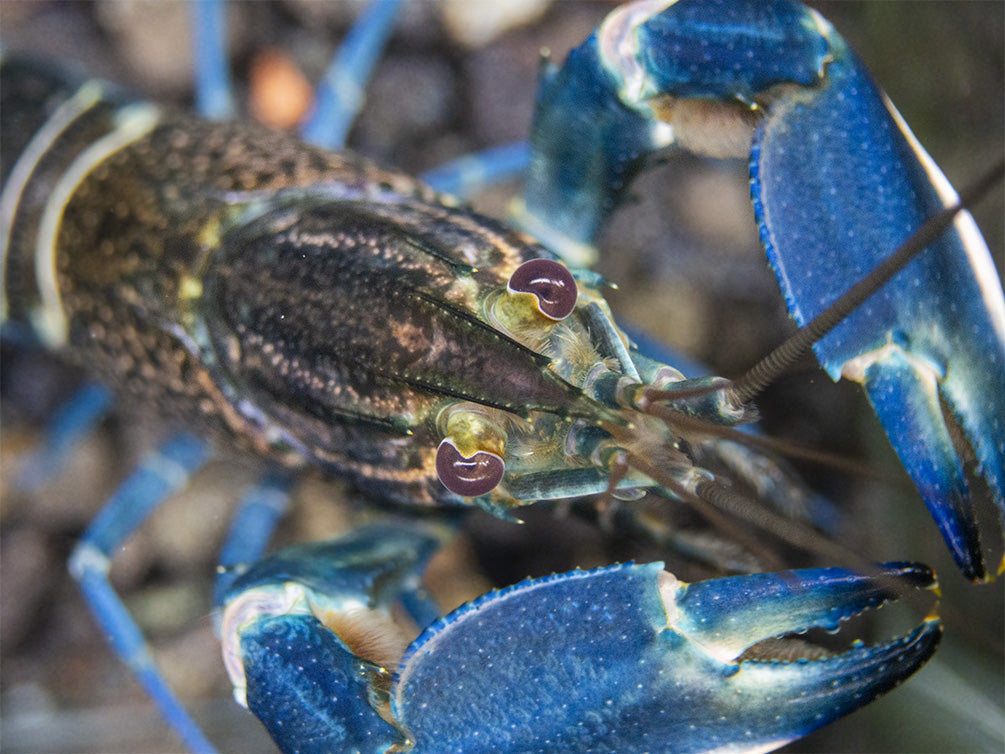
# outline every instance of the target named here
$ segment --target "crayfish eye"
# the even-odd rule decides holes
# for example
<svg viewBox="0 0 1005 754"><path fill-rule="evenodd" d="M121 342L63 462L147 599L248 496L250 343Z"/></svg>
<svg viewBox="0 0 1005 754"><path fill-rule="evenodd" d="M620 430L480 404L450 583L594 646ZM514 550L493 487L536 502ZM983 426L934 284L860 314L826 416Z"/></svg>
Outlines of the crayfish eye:
<svg viewBox="0 0 1005 754"><path fill-rule="evenodd" d="M575 280L569 270L561 263L548 259L533 259L522 264L513 273L508 284L508 289L512 292L532 293L537 299L539 310L547 317L553 320L561 320L569 316L575 307L578 295L578 291Z"/></svg>
<svg viewBox="0 0 1005 754"><path fill-rule="evenodd" d="M469 458L465 458L448 437L439 444L436 454L436 469L439 480L448 490L465 497L475 497L486 494L496 487L502 479L505 467L502 458L491 452L479 451Z"/></svg>

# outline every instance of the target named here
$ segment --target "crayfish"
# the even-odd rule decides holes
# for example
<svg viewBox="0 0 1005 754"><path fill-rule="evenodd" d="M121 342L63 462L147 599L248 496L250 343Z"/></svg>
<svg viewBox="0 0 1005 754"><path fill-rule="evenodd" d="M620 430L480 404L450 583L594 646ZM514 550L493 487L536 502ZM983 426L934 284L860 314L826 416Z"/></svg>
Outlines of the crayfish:
<svg viewBox="0 0 1005 754"><path fill-rule="evenodd" d="M566 59L543 62L529 143L413 178L338 149L353 119L345 76L360 90L365 76L344 61L329 72L302 137L230 120L204 119L145 102L114 86L9 55L2 60L4 339L58 351L117 394L124 415L148 418L163 436L84 533L69 565L101 627L190 749L213 749L165 680L107 574L113 556L159 504L181 490L215 453L254 459L270 472L244 495L220 558L215 590L224 659L237 701L254 712L283 751L768 751L866 704L905 680L933 655L942 631L934 612L895 639L828 649L795 636L816 628L834 632L858 613L937 584L928 566L901 562L879 564L832 540L834 508L811 493L765 441L739 430L758 416L752 401L780 370L776 360L742 378L692 377L615 317L604 293L609 281L591 268L601 233L642 169L658 159L742 159L749 165L755 224L794 319L807 328L832 320L809 340L828 375L860 382L964 576L978 582L988 576L965 466L973 467L1002 515L1005 466L1005 304L989 251L967 210L847 43L822 16L795 2L640 1L617 8ZM444 612L424 574L472 512L515 526L532 504L597 519L601 530L627 531L663 558L682 553L714 578L686 583L657 563L602 564L521 581ZM264 552L296 479L309 470L352 485L354 529L337 537ZM475 212L458 198L474 175L496 177L526 172L506 222ZM345 43L353 61L375 56L391 27L397 3L377 0ZM870 272L928 221L942 223L885 286ZM227 115L226 89L206 75L198 91L204 116ZM204 72L223 69L218 27L197 46ZM825 567L785 570L793 549L830 562ZM51 441L26 464L44 479L52 464ZM873 286L855 306L834 302L862 281ZM699 531L682 524L681 508L704 521ZM566 524L551 518L556 541Z"/></svg>

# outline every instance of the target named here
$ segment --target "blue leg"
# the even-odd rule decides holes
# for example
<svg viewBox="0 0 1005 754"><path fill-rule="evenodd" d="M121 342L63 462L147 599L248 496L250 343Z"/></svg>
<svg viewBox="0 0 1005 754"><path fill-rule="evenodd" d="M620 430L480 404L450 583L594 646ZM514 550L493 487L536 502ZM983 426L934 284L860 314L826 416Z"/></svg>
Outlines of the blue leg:
<svg viewBox="0 0 1005 754"><path fill-rule="evenodd" d="M190 5L193 34L193 52L195 60L196 92L197 111L206 118L220 120L234 117L236 110L227 59L227 34L226 11L224 0L193 0Z"/></svg>
<svg viewBox="0 0 1005 754"><path fill-rule="evenodd" d="M530 163L530 147L527 142L522 141L487 149L473 154L463 156L424 173L420 177L436 190L466 199L491 185L522 176Z"/></svg>
<svg viewBox="0 0 1005 754"><path fill-rule="evenodd" d="M219 558L219 568L214 590L214 604L219 608L235 580L240 577L241 571L234 567L260 560L277 525L289 506L290 478L284 474L272 474L261 480L243 496L239 509L235 515Z"/></svg>
<svg viewBox="0 0 1005 754"><path fill-rule="evenodd" d="M70 573L78 583L91 610L117 655L129 666L168 722L192 752L214 752L214 748L191 718L158 671L142 633L109 582L108 573L112 556L162 502L186 485L190 477L208 459L209 449L203 442L181 434L166 443L158 450L147 455L136 470L125 480L94 520L75 549L69 563Z"/></svg>
<svg viewBox="0 0 1005 754"><path fill-rule="evenodd" d="M352 123L363 104L366 84L390 34L401 0L373 0L353 26L318 86L314 114L302 129L302 136L308 141L329 149L338 149L344 146L347 135Z"/></svg>
<svg viewBox="0 0 1005 754"><path fill-rule="evenodd" d="M28 457L18 474L17 487L26 492L34 491L61 470L68 458L71 450L98 424L107 413L111 405L112 395L105 387L95 384L88 384L81 388L63 405L50 422L41 446Z"/></svg>

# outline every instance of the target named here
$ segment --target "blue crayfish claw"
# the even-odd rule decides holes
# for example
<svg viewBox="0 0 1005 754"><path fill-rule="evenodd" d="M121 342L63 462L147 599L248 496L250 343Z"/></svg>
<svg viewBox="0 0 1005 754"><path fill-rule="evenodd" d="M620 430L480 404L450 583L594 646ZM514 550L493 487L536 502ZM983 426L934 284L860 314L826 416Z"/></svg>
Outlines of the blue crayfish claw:
<svg viewBox="0 0 1005 754"><path fill-rule="evenodd" d="M568 751L766 751L785 744L864 705L906 679L931 657L942 633L938 618L929 618L908 634L872 647L856 642L848 650L829 654L789 635L817 627L833 631L845 620L913 588L935 588L933 572L917 564L887 564L869 575L831 568L729 577L687 585L663 570L663 563L619 565L534 579L483 596L438 620L419 582L428 560L444 538L442 532L401 521L361 528L339 540L291 547L254 565L236 579L227 596L223 622L223 650L238 699L259 717L283 751L545 752ZM394 606L428 628L409 645L397 627Z"/></svg>
<svg viewBox="0 0 1005 754"><path fill-rule="evenodd" d="M814 347L829 375L860 381L901 460L924 499L961 570L974 581L985 576L980 540L961 460L953 442L954 431L944 417L943 403L969 443L1000 511L1005 518L1005 297L988 248L970 214L962 211L949 230ZM845 290L852 287L928 218L959 200L954 190L887 98L872 81L860 60L831 28L825 27L830 57L823 80L812 94L792 94L777 100L756 136L751 163L752 189L761 236L792 313L801 326L812 319Z"/></svg>
<svg viewBox="0 0 1005 754"><path fill-rule="evenodd" d="M383 752L406 743L401 731L382 716L393 669L408 643L390 617L390 606L402 603L416 621L429 622L439 613L421 595L419 577L445 537L446 527L377 524L361 528L337 540L292 546L248 567L234 581L224 598L221 638L224 658L237 701L257 716L283 752L326 753L337 751Z"/></svg>
<svg viewBox="0 0 1005 754"><path fill-rule="evenodd" d="M845 41L821 15L791 0L641 0L616 9L561 68L551 67L543 75L533 133L535 152L517 219L557 251L575 259L589 259L599 230L649 153L676 148L714 157L749 157L752 195L761 237L794 319L804 326L875 267L928 218L957 201L953 188ZM972 580L986 577L977 524L955 436L966 438L1005 523L1005 301L990 253L970 214L961 211L950 229L815 346L817 357L833 379L848 378L861 382L895 449L925 501L961 570Z"/></svg>
<svg viewBox="0 0 1005 754"><path fill-rule="evenodd" d="M891 564L874 577L834 568L732 577L686 585L654 563L579 571L528 581L479 599L430 627L410 648L399 668L392 703L396 718L416 744L416 751L676 751L767 751L799 737L862 706L907 678L933 654L942 632L938 620L930 619L906 636L872 647L857 645L847 651L820 659L746 660L740 656L760 641L815 627L836 629L842 620L892 598L890 585L932 586L933 574L923 566Z"/></svg>

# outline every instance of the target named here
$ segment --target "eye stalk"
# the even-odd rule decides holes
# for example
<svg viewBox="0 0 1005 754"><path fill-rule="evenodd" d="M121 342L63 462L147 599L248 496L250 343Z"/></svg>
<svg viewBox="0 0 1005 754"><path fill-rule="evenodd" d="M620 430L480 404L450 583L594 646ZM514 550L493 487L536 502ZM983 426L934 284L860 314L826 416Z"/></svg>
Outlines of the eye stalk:
<svg viewBox="0 0 1005 754"><path fill-rule="evenodd" d="M475 497L486 494L495 488L501 482L505 469L503 459L491 452L477 451L470 459L463 456L454 444L451 438L445 438L439 445L436 455L436 469L439 480L448 490L465 497Z"/></svg>
<svg viewBox="0 0 1005 754"><path fill-rule="evenodd" d="M562 320L569 316L575 308L578 296L578 291L576 282L571 273L562 263L548 259L533 259L522 264L513 273L508 284L508 291L534 294L539 311L551 320Z"/></svg>

